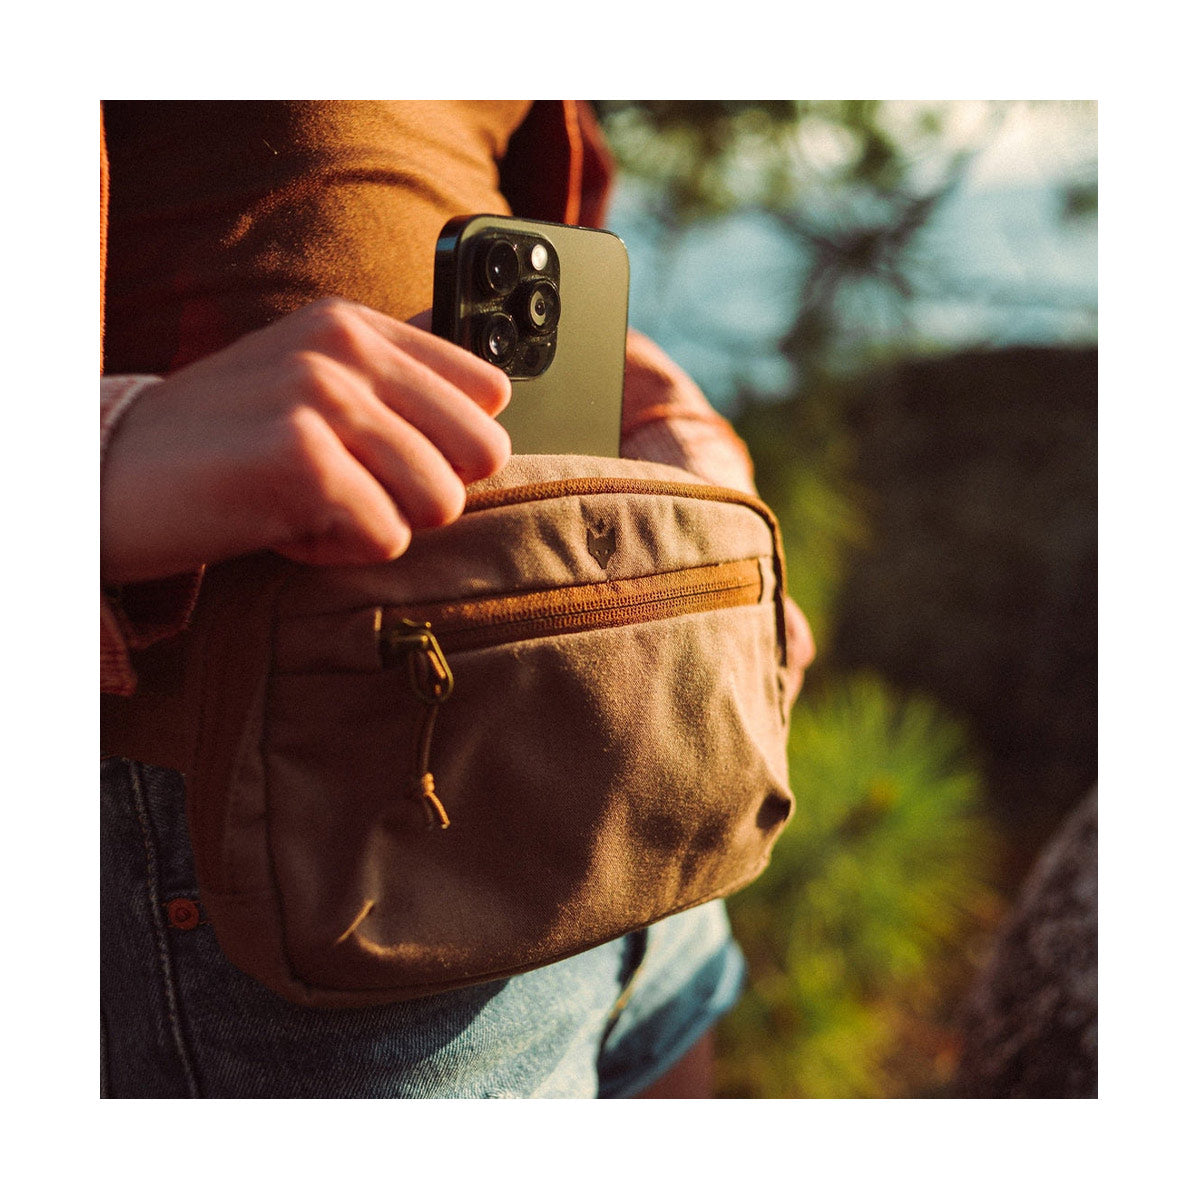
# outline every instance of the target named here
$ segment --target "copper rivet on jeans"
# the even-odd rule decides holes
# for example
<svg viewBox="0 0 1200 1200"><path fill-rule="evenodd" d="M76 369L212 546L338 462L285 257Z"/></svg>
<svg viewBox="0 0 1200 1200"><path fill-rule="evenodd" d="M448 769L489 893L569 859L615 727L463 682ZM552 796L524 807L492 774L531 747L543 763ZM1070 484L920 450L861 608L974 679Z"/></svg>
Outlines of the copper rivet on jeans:
<svg viewBox="0 0 1200 1200"><path fill-rule="evenodd" d="M183 898L171 900L167 906L167 914L170 925L177 929L188 930L196 928L200 922L200 914L198 906L194 901Z"/></svg>

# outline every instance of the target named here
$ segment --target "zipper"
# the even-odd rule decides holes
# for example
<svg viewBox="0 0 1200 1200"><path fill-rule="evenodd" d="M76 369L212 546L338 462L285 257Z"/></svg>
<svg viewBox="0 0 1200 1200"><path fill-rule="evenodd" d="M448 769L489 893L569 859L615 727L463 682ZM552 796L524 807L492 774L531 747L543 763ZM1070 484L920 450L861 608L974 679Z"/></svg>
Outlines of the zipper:
<svg viewBox="0 0 1200 1200"><path fill-rule="evenodd" d="M559 635L597 630L758 603L763 596L763 576L757 557L637 578L613 580L438 604L379 608L376 615L377 642L383 669L406 669L411 689L424 709L415 731L415 771L406 788L407 794L422 805L429 827L448 828L450 819L435 791L429 764L433 730L437 712L453 691L453 677L446 654Z"/></svg>
<svg viewBox="0 0 1200 1200"><path fill-rule="evenodd" d="M570 496L605 495L629 495L662 496L736 505L753 511L767 526L772 537L777 640L781 666L787 667L786 615L783 600L786 593L785 566L781 530L775 514L759 497L734 489L712 484L627 477L599 477L582 476L556 480L546 480L500 488L469 489L463 515L493 509Z"/></svg>
<svg viewBox="0 0 1200 1200"><path fill-rule="evenodd" d="M376 624L381 659L385 668L405 665L410 686L424 710L415 731L414 759L417 765L415 775L408 783L408 793L424 808L427 825L448 828L449 818L434 789L434 781L429 765L434 723L441 704L452 694L454 683L453 674L437 638L428 623L400 617L384 623L379 609Z"/></svg>

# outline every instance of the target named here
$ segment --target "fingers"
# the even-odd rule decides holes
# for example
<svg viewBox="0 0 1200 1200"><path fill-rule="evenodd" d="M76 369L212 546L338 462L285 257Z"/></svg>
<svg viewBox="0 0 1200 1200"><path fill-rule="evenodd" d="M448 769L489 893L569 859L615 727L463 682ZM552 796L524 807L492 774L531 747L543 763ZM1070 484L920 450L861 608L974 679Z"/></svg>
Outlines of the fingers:
<svg viewBox="0 0 1200 1200"><path fill-rule="evenodd" d="M464 393L489 417L494 417L508 405L512 395L511 381L503 371L455 344L416 327L400 325L402 333L388 340Z"/></svg>
<svg viewBox="0 0 1200 1200"><path fill-rule="evenodd" d="M403 427L405 423L421 433L450 464L458 478L466 484L489 477L504 465L511 453L511 443L507 433L472 396L422 361L403 353L385 354L381 352L374 356L373 364L376 372L375 392L387 409L378 418L385 438L390 434L403 449L414 449L411 439L405 436ZM400 417L401 421L390 420L392 415Z"/></svg>
<svg viewBox="0 0 1200 1200"><path fill-rule="evenodd" d="M412 526L380 481L362 464L344 451L335 432L322 419L299 421L293 432L297 445L293 457L294 477L275 480L281 494L273 507L276 515L286 514L284 525L269 547L286 556L311 565L351 565L390 561L404 552L411 541Z"/></svg>
<svg viewBox="0 0 1200 1200"><path fill-rule="evenodd" d="M790 596L785 596L785 621L787 634L789 658L794 658L801 670L806 670L814 660L816 651L815 643L808 620L803 612Z"/></svg>
<svg viewBox="0 0 1200 1200"><path fill-rule="evenodd" d="M446 516L444 472L431 454L431 445L464 484L491 476L504 465L512 451L508 436L491 415L503 408L512 390L508 378L496 368L441 339L366 308L343 301L327 301L311 306L312 345L326 356L332 369L346 368L368 385L357 389L348 374L343 374L338 389L343 403L331 405L331 419L349 447L370 469L375 470L418 525L443 523L458 512ZM412 510L404 504L405 489L415 487ZM461 509L461 489L452 508Z"/></svg>
<svg viewBox="0 0 1200 1200"><path fill-rule="evenodd" d="M503 465L509 454L508 434L461 392L427 368L402 354L371 330L360 353L372 366L355 368L321 354L304 353L295 358L292 392L304 401L292 418L300 469L316 475L327 458L338 454L350 457L374 479L412 529L439 526L458 517L465 502L465 483L491 475ZM333 447L317 443L309 432L306 414L310 414L329 432Z"/></svg>
<svg viewBox="0 0 1200 1200"><path fill-rule="evenodd" d="M364 306L354 304L353 309L358 317L394 346L422 364L465 394L489 416L494 416L507 405L511 397L511 383L504 372L458 346L427 331L425 324L426 314L420 314L410 323L404 323Z"/></svg>
<svg viewBox="0 0 1200 1200"><path fill-rule="evenodd" d="M802 687L805 673L815 657L815 644L809 623L803 612L790 596L784 596L785 628L788 660L785 705L790 710Z"/></svg>
<svg viewBox="0 0 1200 1200"><path fill-rule="evenodd" d="M374 396L364 394L355 405L329 417L331 427L351 455L375 479L413 528L437 527L455 519L461 513L465 500L464 481L457 462L471 455L453 450L443 441L429 437ZM465 435L458 438L454 445L470 441ZM478 420L489 420L476 410Z"/></svg>

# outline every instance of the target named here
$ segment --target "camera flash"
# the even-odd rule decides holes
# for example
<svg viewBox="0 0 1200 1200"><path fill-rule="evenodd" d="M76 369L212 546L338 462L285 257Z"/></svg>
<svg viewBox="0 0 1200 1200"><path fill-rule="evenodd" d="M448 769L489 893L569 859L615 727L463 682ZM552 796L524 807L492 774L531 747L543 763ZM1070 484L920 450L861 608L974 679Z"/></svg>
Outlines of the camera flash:
<svg viewBox="0 0 1200 1200"><path fill-rule="evenodd" d="M548 261L548 252L546 248L543 244L538 243L533 246L530 251L530 261L533 269L540 271L544 269Z"/></svg>

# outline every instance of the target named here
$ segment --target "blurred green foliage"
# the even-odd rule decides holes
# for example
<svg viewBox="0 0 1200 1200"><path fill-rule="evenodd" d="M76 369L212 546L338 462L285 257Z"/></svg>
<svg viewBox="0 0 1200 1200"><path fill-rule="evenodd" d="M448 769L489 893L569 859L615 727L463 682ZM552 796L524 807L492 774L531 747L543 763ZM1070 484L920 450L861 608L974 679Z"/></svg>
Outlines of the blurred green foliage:
<svg viewBox="0 0 1200 1200"><path fill-rule="evenodd" d="M819 645L829 634L834 604L844 576L846 552L850 547L863 545L868 535L861 498L852 476L854 445L835 415L838 409L832 404L798 405L788 403L745 408L737 422L738 432L746 442L755 464L756 487L771 505L779 520L787 558L789 591L807 616Z"/></svg>
<svg viewBox="0 0 1200 1200"><path fill-rule="evenodd" d="M846 409L852 391L878 356L861 328L847 329L845 296L865 281L902 305L911 292L914 240L954 189L1006 109L1003 103L982 106L973 134L964 138L953 102L902 105L863 101L594 101L621 169L637 177L664 240L695 222L737 211L763 213L805 249L806 268L796 275L790 320L778 346L795 367L802 391L782 401L743 391L734 407L735 423L755 459L758 489L782 520L790 589L812 623L819 653L793 717L789 756L798 809L763 877L728 905L751 971L746 996L720 1029L719 1090L726 1097L821 1097L937 1095L954 1063L954 1007L977 951L1001 912L996 892L997 832L985 809L986 785L964 717L869 671L846 676L823 667L819 648L830 638L852 557L873 542L872 503L856 473L858 446ZM1064 220L1095 210L1094 182L1074 181L1061 195Z"/></svg>
<svg viewBox="0 0 1200 1200"><path fill-rule="evenodd" d="M937 1087L938 1056L898 1074L892 1065L913 1016L938 1017L942 977L960 967L973 931L995 906L986 883L992 835L981 812L981 787L965 731L935 704L918 697L900 698L880 679L862 675L832 683L794 711L788 755L797 813L777 844L771 867L756 885L730 900L731 918L751 969L748 994L721 1030L720 1089L724 1095L768 1097L887 1096Z"/></svg>

